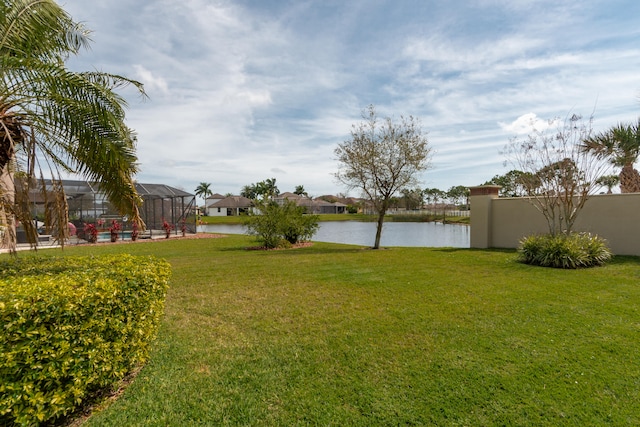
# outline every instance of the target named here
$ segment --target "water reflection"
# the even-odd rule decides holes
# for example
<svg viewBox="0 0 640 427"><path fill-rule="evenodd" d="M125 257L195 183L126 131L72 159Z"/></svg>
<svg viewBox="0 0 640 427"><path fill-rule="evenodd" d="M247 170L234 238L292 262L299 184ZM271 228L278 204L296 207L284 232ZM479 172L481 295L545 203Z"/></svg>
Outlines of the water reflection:
<svg viewBox="0 0 640 427"><path fill-rule="evenodd" d="M389 222L384 225L380 246L424 247L451 247L466 248L470 247L470 227L466 225L444 224L431 222L425 223L403 222ZM372 222L342 221L334 222L321 222L319 231L313 236L313 241L349 244L365 246L372 246L375 239L376 224ZM229 234L245 234L245 228L240 225L218 224L199 226L199 231Z"/></svg>

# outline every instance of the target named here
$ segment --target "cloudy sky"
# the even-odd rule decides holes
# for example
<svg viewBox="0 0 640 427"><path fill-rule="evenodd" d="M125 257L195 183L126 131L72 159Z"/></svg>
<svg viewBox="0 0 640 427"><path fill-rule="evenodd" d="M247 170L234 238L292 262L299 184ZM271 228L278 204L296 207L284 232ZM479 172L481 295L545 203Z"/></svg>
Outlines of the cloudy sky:
<svg viewBox="0 0 640 427"><path fill-rule="evenodd" d="M125 75L143 82L150 99L143 101L130 89L123 92L129 103L128 124L138 132L138 154L141 166L138 181L171 185L192 192L199 182L210 182L214 192L238 194L244 185L275 177L280 191L291 191L300 184L313 196L346 192L332 177L337 170L334 148L349 137L351 125L360 121L363 108L373 103L382 116L414 115L420 119L433 149L432 168L422 175L422 187L446 189L456 185L477 185L508 171L500 152L511 136L526 133L530 123L574 114L595 115L594 129L603 130L621 121L635 121L640 115L640 3L636 0L567 1L487 0L77 0L59 0L62 7L92 30L93 48L70 61L69 66L77 70L93 69Z"/></svg>

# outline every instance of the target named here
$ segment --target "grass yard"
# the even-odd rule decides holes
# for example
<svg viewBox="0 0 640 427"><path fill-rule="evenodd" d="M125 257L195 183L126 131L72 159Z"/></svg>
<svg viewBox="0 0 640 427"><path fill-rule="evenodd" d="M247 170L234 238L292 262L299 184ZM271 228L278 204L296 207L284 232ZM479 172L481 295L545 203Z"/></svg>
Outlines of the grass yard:
<svg viewBox="0 0 640 427"><path fill-rule="evenodd" d="M64 255L112 253L153 254L167 259L174 266L166 313L150 362L116 402L87 421L86 426L239 426L364 426L419 425L458 426L529 425L563 426L640 425L640 258L620 257L606 267L573 271L546 269L516 263L514 251L456 249L396 248L374 251L353 246L319 243L307 248L279 251L245 251L255 242L244 235L219 238L65 248ZM40 256L59 255L60 251L40 251Z"/></svg>

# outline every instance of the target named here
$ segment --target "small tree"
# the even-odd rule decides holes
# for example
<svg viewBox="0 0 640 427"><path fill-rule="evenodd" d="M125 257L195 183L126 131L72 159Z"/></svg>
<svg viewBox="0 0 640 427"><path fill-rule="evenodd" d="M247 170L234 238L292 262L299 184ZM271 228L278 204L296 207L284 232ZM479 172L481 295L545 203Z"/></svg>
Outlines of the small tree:
<svg viewBox="0 0 640 427"><path fill-rule="evenodd" d="M412 116L400 118L400 123L395 123L388 117L380 120L377 116L374 106L372 105L362 112L364 121L352 127L350 139L338 145L335 152L339 165L339 170L335 175L338 181L350 188L356 188L362 191L373 207L378 216L374 249L379 249L384 218L392 198L401 189L417 185L417 175L429 167L431 150L418 120Z"/></svg>
<svg viewBox="0 0 640 427"><path fill-rule="evenodd" d="M285 201L282 205L270 200L255 202L258 213L249 215L245 220L245 224L248 234L256 236L265 248L271 249L281 246L286 242L290 244L295 244L301 241L310 239L317 231L319 227L317 215L305 215L303 207L297 206L293 201Z"/></svg>
<svg viewBox="0 0 640 427"><path fill-rule="evenodd" d="M306 209L301 206L297 206L294 202L286 201L281 207L282 220L281 225L283 238L290 244L295 244L310 239L319 230L319 218L317 215L305 214Z"/></svg>
<svg viewBox="0 0 640 427"><path fill-rule="evenodd" d="M270 249L278 247L282 244L282 236L280 232L280 223L281 219L280 210L280 206L274 202L260 202L255 199L254 204L255 211L252 211L246 218L244 222L247 229L247 234L256 236L265 248Z"/></svg>
<svg viewBox="0 0 640 427"><path fill-rule="evenodd" d="M545 217L551 235L556 235L561 233L570 234L577 217L590 195L597 189L596 178L604 174L610 166L583 148L584 141L592 134L592 119L585 123L580 116L574 115L563 122L556 120L550 122L550 130L542 131L533 130L524 140L517 138L511 139L505 150L508 161L524 173L521 178L526 192L531 202Z"/></svg>

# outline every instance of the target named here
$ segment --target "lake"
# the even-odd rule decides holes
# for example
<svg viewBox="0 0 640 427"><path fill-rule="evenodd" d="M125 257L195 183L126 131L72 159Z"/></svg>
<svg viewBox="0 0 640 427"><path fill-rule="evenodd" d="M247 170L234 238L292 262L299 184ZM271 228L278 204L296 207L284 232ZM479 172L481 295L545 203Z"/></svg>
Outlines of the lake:
<svg viewBox="0 0 640 427"><path fill-rule="evenodd" d="M381 240L381 246L422 247L447 247L470 248L470 225L446 224L431 222L389 222L384 224ZM373 246L375 239L376 223L372 222L346 221L320 222L320 230L313 236L312 241L349 244L365 246ZM245 229L243 225L217 224L199 226L197 231L227 234L245 234Z"/></svg>

